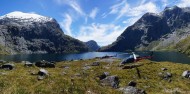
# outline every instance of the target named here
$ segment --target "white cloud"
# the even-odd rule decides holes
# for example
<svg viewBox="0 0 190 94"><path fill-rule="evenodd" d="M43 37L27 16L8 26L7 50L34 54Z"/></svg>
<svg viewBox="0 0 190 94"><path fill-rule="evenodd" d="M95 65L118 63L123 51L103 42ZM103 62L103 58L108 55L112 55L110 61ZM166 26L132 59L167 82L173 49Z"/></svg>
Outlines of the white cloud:
<svg viewBox="0 0 190 94"><path fill-rule="evenodd" d="M122 6L124 6L127 2L124 0L122 2L114 5L110 7L111 11L110 10L109 14L115 14L119 12Z"/></svg>
<svg viewBox="0 0 190 94"><path fill-rule="evenodd" d="M64 15L64 20L61 22L60 23L61 26L64 30L66 34L72 36L72 32L71 28L72 22L73 21L70 15L68 14L64 14L63 17Z"/></svg>
<svg viewBox="0 0 190 94"><path fill-rule="evenodd" d="M164 9L168 4L168 0L161 0L162 6Z"/></svg>
<svg viewBox="0 0 190 94"><path fill-rule="evenodd" d="M117 21L119 19L125 17L127 17L128 21L125 23L129 23L130 26L133 22L134 24L134 21L138 21L136 20L141 17L144 13L149 12L155 13L159 12L159 8L152 2L147 2L147 0L142 0L141 2L140 0L140 5L136 6L131 6L128 2L124 1L120 3L114 5L110 7L111 10L109 14L116 14L117 16L115 20ZM130 24L129 22L130 19Z"/></svg>
<svg viewBox="0 0 190 94"><path fill-rule="evenodd" d="M83 11L81 7L77 2L76 0L55 0L58 4L62 5L63 4L67 5L74 9L75 11L81 15L85 16L85 12Z"/></svg>
<svg viewBox="0 0 190 94"><path fill-rule="evenodd" d="M97 7L93 9L89 15L90 18L94 19L96 16L99 10Z"/></svg>
<svg viewBox="0 0 190 94"><path fill-rule="evenodd" d="M189 7L190 5L190 0L180 0L178 4L176 4L180 7Z"/></svg>
<svg viewBox="0 0 190 94"><path fill-rule="evenodd" d="M123 28L119 26L117 26L113 24L98 24L92 23L91 25L85 26L81 26L79 34L76 38L83 41L96 40L94 41L98 42L99 45L104 46L110 44L114 41L115 41L118 36L123 32L125 28Z"/></svg>

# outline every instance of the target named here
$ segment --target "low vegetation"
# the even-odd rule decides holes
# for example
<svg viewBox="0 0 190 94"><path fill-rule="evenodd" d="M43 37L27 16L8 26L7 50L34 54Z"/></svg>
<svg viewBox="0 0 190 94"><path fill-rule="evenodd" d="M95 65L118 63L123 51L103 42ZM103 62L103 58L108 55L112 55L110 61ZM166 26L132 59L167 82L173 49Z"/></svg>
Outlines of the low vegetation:
<svg viewBox="0 0 190 94"><path fill-rule="evenodd" d="M155 62L147 60L143 60L136 63L143 65L138 67L141 77L138 76L136 68L130 69L123 69L117 65L119 65L120 60L116 59L112 60L100 59L92 59L90 60L71 61L59 62L56 64L56 68L44 68L49 71L49 76L42 80L38 80L36 75L31 75L31 73L37 73L41 69L35 66L31 67L24 67L24 63L15 63L15 68L12 70L6 70L0 69L0 92L3 94L123 94L119 89L114 89L108 86L102 86L97 76L101 75L104 72L108 72L112 75L117 75L119 78L120 83L119 84L119 88L124 87L129 83L127 82L133 81L137 82L137 88L143 89L149 94L169 94L173 93L175 94L182 93L186 94L190 93L190 80L182 77L182 73L186 70L190 70L190 65L186 64L182 64L167 62ZM166 68L168 72L172 73L172 77L171 77L170 81L163 79L157 75L164 70L160 68ZM84 67L91 64L96 61L100 62L100 66L89 66L88 68Z"/></svg>

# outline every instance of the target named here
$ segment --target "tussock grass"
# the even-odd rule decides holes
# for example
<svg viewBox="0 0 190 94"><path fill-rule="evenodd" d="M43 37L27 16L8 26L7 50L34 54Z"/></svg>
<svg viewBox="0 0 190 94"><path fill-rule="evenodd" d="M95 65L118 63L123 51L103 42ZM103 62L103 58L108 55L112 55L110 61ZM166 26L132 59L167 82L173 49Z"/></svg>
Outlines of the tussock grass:
<svg viewBox="0 0 190 94"><path fill-rule="evenodd" d="M143 89L149 94L169 94L179 92L186 94L190 93L190 80L185 78L181 77L182 72L186 70L190 70L190 65L186 64L180 64L168 62L155 62L147 60L140 61L136 63L143 64L143 66L138 67L140 74L141 78L138 77L136 68L130 69L121 69L121 67L118 67L120 60L116 60L112 63L104 62L100 62L100 66L91 66L91 68L87 70L84 70L83 67L90 64L95 61L102 61L98 59L91 59L93 60L88 60L60 62L56 63L56 68L45 68L50 74L46 79L38 81L37 79L37 75L31 75L30 72L32 71L36 73L38 72L39 68L34 66L35 67L24 67L24 64L20 63L15 63L16 67L15 69L10 71L0 69L0 73L6 73L1 75L0 76L0 92L3 94L122 94L122 92L117 89L114 89L108 86L102 86L99 82L97 76L105 72L110 72L111 75L118 75L120 82L120 87L125 87L129 81L133 80L137 82L137 88ZM167 68L167 71L172 73L171 82L161 79L158 75L159 72L163 72L160 68ZM67 66L70 68L63 68L63 66Z"/></svg>

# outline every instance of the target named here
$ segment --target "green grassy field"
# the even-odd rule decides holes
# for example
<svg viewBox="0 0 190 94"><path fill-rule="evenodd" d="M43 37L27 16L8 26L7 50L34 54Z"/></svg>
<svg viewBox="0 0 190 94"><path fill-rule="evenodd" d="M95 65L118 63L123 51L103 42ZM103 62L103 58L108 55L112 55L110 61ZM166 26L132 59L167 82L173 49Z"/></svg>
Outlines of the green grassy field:
<svg viewBox="0 0 190 94"><path fill-rule="evenodd" d="M24 64L20 63L15 63L15 69L11 70L6 70L0 69L0 90L1 94L123 94L119 89L114 89L108 86L102 86L97 76L105 72L110 72L110 75L118 75L120 83L118 87L125 87L128 83L128 82L132 80L137 82L137 88L143 89L149 94L176 94L180 93L185 94L190 94L190 79L186 79L180 76L186 70L190 70L190 65L186 64L180 64L168 62L156 62L145 60L137 62L139 64L144 64L138 68L140 72L141 78L139 78L136 72L136 69L121 69L121 67L118 67L120 60L115 60L111 63L104 60L98 59L91 59L93 60L88 60L60 62L56 63L56 68L44 68L51 74L47 78L39 81L37 78L37 75L31 75L30 72L38 72L40 68L36 67L24 67ZM163 72L160 68L167 68L167 71L172 73L171 83L170 81L161 79L158 75L159 72ZM90 64L95 61L100 61L100 66L91 66L91 68L87 70L83 69L85 65ZM62 68L67 65L70 68Z"/></svg>

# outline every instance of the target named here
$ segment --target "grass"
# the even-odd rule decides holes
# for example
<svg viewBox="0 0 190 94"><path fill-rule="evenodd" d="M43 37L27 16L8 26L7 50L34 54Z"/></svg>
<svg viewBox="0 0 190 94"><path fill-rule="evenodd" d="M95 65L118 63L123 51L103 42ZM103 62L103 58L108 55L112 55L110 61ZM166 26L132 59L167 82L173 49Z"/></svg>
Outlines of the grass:
<svg viewBox="0 0 190 94"><path fill-rule="evenodd" d="M181 77L182 72L186 70L190 70L190 65L186 64L180 64L168 62L155 62L147 60L140 61L136 63L142 64L144 65L137 68L140 70L141 78L138 78L135 67L134 69L121 69L118 65L121 60L116 60L112 63L105 62L99 59L93 59L89 60L59 62L56 64L56 68L46 68L50 75L46 79L38 81L36 75L30 75L30 71L37 73L39 69L38 67L24 67L24 64L20 63L15 63L16 67L15 69L10 71L8 70L0 70L0 73L7 73L0 76L0 92L3 94L91 94L123 94L119 89L114 89L108 86L103 86L99 83L99 79L96 77L104 72L110 72L111 75L118 75L120 82L119 87L125 87L129 81L133 80L137 82L137 88L143 89L149 94L169 94L178 92L186 94L190 93L190 83L189 79L184 79L186 78ZM168 69L167 71L173 74L171 83L166 80L161 79L158 75L159 72L162 72L161 68L163 67ZM84 70L83 67L88 64L90 64L95 61L101 61L100 66L91 66L91 68L87 70ZM69 66L69 68L63 68L63 66ZM75 75L80 73L80 76Z"/></svg>

